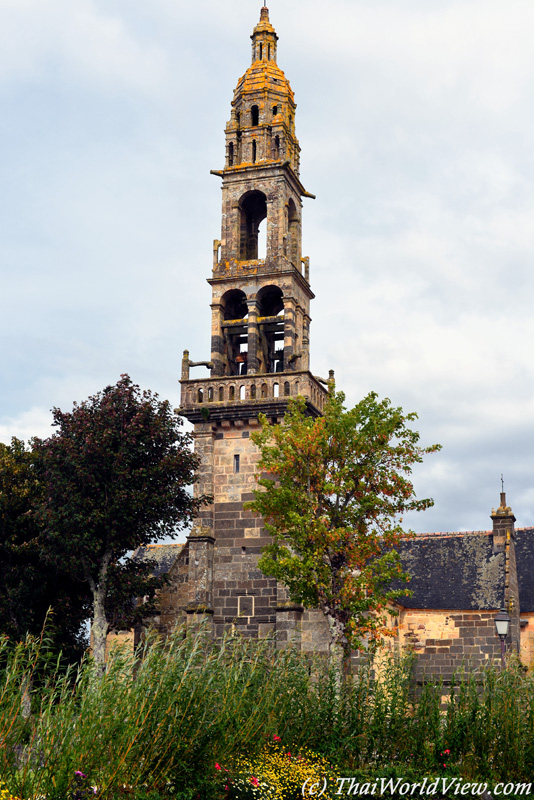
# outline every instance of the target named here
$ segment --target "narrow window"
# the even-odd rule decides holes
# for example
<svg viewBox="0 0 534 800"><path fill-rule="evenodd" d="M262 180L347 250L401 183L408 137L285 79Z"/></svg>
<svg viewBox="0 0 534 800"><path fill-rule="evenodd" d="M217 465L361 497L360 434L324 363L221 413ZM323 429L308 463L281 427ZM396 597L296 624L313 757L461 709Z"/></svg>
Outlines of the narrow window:
<svg viewBox="0 0 534 800"><path fill-rule="evenodd" d="M245 386L241 386L240 389L240 400L245 400L246 398L246 390Z"/></svg>
<svg viewBox="0 0 534 800"><path fill-rule="evenodd" d="M240 472L240 455L235 453L234 458L234 464L233 462L234 473L236 474Z"/></svg>
<svg viewBox="0 0 534 800"><path fill-rule="evenodd" d="M272 59L271 58L271 47L272 46L268 45L268 60Z"/></svg>
<svg viewBox="0 0 534 800"><path fill-rule="evenodd" d="M273 105L272 111L273 117L276 117L278 113L278 107L276 104L274 107Z"/></svg>
<svg viewBox="0 0 534 800"><path fill-rule="evenodd" d="M259 109L256 105L251 107L251 125L254 126L258 126L259 122Z"/></svg>
<svg viewBox="0 0 534 800"><path fill-rule="evenodd" d="M284 384L284 396L289 396L290 394L290 386L289 382L286 381Z"/></svg>
<svg viewBox="0 0 534 800"><path fill-rule="evenodd" d="M251 399L256 399L256 385L254 384L252 384L250 392Z"/></svg>
<svg viewBox="0 0 534 800"><path fill-rule="evenodd" d="M238 129L240 126L240 112L237 112L236 115L236 119Z"/></svg>
<svg viewBox="0 0 534 800"><path fill-rule="evenodd" d="M256 163L257 155L257 147L256 142L257 141L253 140L252 145L252 163Z"/></svg>
<svg viewBox="0 0 534 800"><path fill-rule="evenodd" d="M262 398L266 398L268 395L268 389L267 384L263 383L261 387L261 396Z"/></svg>
<svg viewBox="0 0 534 800"><path fill-rule="evenodd" d="M229 166L233 166L234 162L234 146L233 142L230 142L229 146L228 161Z"/></svg>
<svg viewBox="0 0 534 800"><path fill-rule="evenodd" d="M229 397L230 401L233 401L235 398L235 388L236 387L232 386L229 389Z"/></svg>
<svg viewBox="0 0 534 800"><path fill-rule="evenodd" d="M197 398L199 403L203 402L203 391L200 387L198 390L198 394Z"/></svg>
<svg viewBox="0 0 534 800"><path fill-rule="evenodd" d="M212 387L209 387L208 390L208 402L212 402L214 398L214 391Z"/></svg>
<svg viewBox="0 0 534 800"><path fill-rule="evenodd" d="M280 158L280 137L277 135L275 138L275 158L278 159Z"/></svg>
<svg viewBox="0 0 534 800"><path fill-rule="evenodd" d="M279 396L279 384L277 383L275 383L273 387L273 397L278 398Z"/></svg>
<svg viewBox="0 0 534 800"><path fill-rule="evenodd" d="M223 387L219 387L219 402L222 402L224 399L224 389Z"/></svg>
<svg viewBox="0 0 534 800"><path fill-rule="evenodd" d="M263 46L264 45L260 44L259 59L262 60L263 58Z"/></svg>

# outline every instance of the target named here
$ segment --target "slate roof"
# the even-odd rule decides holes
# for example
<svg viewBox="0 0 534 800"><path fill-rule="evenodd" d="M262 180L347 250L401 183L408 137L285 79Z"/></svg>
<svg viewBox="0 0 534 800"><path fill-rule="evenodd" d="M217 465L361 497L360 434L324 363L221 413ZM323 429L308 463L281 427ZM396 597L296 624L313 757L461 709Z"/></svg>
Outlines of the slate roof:
<svg viewBox="0 0 534 800"><path fill-rule="evenodd" d="M185 545L183 544L168 544L150 545L138 548L133 555L133 559L138 560L152 560L157 563L153 573L155 577L159 577L169 571Z"/></svg>
<svg viewBox="0 0 534 800"><path fill-rule="evenodd" d="M410 597L399 598L399 602L406 608L467 610L500 608L503 600L505 556L503 552L493 554L493 539L491 531L471 531L458 533L419 534L414 538L401 543L399 550L404 568L411 576L409 587L414 594ZM401 588L401 583L394 588Z"/></svg>
<svg viewBox="0 0 534 800"><path fill-rule="evenodd" d="M515 544L517 570L518 576L520 612L530 612L534 611L534 527L516 529L515 533L516 537Z"/></svg>

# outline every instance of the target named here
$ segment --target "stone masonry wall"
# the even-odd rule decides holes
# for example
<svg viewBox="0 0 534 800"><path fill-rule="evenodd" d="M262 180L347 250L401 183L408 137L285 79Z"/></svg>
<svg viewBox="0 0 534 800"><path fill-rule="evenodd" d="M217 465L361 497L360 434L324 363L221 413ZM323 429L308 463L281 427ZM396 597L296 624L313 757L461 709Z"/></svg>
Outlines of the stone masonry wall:
<svg viewBox="0 0 534 800"><path fill-rule="evenodd" d="M520 654L521 662L526 666L532 668L534 665L534 612L523 612L521 615L521 635Z"/></svg>
<svg viewBox="0 0 534 800"><path fill-rule="evenodd" d="M185 544L168 573L169 584L164 587L159 596L160 604L160 614L148 623L149 627L153 626L162 636L168 636L178 624L186 621L185 608L191 600L191 587L188 580L189 558L189 546Z"/></svg>
<svg viewBox="0 0 534 800"><path fill-rule="evenodd" d="M276 581L264 576L257 567L257 562L263 548L270 540L259 517L243 509L243 503L253 499L254 477L259 452L250 439L250 433L258 428L257 420L245 422L237 420L233 422L223 421L215 434L214 447L214 533L215 537L214 558L213 604L215 634L220 637L227 628L234 626L247 636L263 636L274 632L276 617Z"/></svg>
<svg viewBox="0 0 534 800"><path fill-rule="evenodd" d="M444 682L450 681L454 672L465 666L477 667L488 664L493 660L500 660L500 642L495 633L494 621L495 611L486 612L408 609L403 609L399 619L399 634L401 650L412 649L417 656L416 678L420 680L426 675L440 676Z"/></svg>

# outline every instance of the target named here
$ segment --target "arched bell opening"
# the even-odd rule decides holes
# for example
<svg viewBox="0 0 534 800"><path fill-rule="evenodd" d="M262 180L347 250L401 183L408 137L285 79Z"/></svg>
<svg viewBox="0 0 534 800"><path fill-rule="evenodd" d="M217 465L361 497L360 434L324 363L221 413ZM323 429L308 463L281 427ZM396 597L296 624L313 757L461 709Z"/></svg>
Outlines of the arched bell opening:
<svg viewBox="0 0 534 800"><path fill-rule="evenodd" d="M259 371L269 373L284 371L284 322L283 317L284 303L282 290L277 285L269 285L262 288L257 294L256 299L258 307L258 333L259 337L258 358L260 363Z"/></svg>
<svg viewBox="0 0 534 800"><path fill-rule="evenodd" d="M253 191L246 194L241 198L240 205L240 260L254 260L260 257L265 258L264 254L258 256L258 241L260 225L267 216L267 204L265 194L259 191Z"/></svg>
<svg viewBox="0 0 534 800"><path fill-rule="evenodd" d="M254 128L255 127L259 125L259 106L255 105L251 107L251 124Z"/></svg>
<svg viewBox="0 0 534 800"><path fill-rule="evenodd" d="M248 315L248 307L246 295L242 290L237 289L233 289L226 292L221 299L221 305L223 309L223 317L225 321L232 320L240 320L244 318Z"/></svg>
<svg viewBox="0 0 534 800"><path fill-rule="evenodd" d="M225 375L242 375L247 373L248 351L248 308L246 295L241 289L231 289L221 297L221 305L223 313L222 332L223 330Z"/></svg>
<svg viewBox="0 0 534 800"><path fill-rule="evenodd" d="M230 167L234 165L234 146L233 142L229 142L228 155L228 166L231 166Z"/></svg>

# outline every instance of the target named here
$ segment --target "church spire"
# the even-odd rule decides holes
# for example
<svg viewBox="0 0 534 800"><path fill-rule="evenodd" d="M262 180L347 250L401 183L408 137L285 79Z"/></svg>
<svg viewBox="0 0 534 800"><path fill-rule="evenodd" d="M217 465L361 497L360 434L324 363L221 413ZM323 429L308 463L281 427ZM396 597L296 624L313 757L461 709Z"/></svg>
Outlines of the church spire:
<svg viewBox="0 0 534 800"><path fill-rule="evenodd" d="M266 5L261 8L260 21L256 26L251 37L252 41L252 63L259 61L272 61L276 62L277 46L278 37L274 28L271 24L269 18L269 11Z"/></svg>

